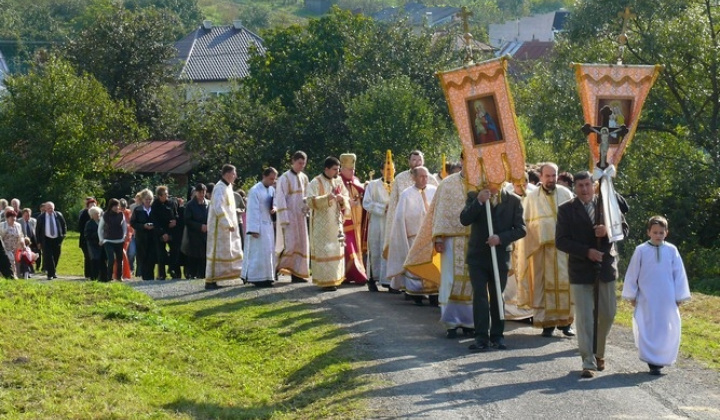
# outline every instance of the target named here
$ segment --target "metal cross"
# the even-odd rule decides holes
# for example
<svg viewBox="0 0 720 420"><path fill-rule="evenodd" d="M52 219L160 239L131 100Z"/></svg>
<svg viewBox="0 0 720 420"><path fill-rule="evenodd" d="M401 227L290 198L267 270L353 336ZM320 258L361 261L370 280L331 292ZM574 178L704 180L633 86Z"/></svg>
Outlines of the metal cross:
<svg viewBox="0 0 720 420"><path fill-rule="evenodd" d="M614 134L620 139L628 133L628 128L624 125L619 127L609 128L610 115L613 113L609 106L605 105L600 111L601 117L601 126L592 126L589 124L585 124L582 128L583 133L586 135L593 133L597 133L597 140L600 146L600 160L597 164L600 169L604 169L608 167L607 157L610 141L610 136Z"/></svg>

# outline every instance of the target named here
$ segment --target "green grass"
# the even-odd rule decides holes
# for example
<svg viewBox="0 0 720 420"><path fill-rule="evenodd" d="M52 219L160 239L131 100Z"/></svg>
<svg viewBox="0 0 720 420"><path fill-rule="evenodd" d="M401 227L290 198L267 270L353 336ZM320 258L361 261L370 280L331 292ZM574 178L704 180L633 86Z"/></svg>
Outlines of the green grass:
<svg viewBox="0 0 720 420"><path fill-rule="evenodd" d="M83 254L78 244L79 238L79 232L68 231L65 239L62 244L60 260L57 269L58 274L61 276L77 276L82 277L84 274L84 260Z"/></svg>
<svg viewBox="0 0 720 420"><path fill-rule="evenodd" d="M123 284L103 284L87 282L43 282L2 280L0 286L0 418L125 418L129 419L252 418L363 418L364 406L360 397L372 386L359 374L360 362L354 362L350 338L318 309L278 297L254 298L248 293L232 298L215 298L186 302L171 301L159 303Z"/></svg>

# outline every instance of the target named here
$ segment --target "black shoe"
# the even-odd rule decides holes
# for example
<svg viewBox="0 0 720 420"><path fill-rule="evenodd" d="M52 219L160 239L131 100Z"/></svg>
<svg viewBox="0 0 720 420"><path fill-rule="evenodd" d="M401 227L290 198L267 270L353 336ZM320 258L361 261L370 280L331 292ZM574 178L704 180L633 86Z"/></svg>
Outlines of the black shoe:
<svg viewBox="0 0 720 420"><path fill-rule="evenodd" d="M415 305L418 306L424 306L423 301L423 297L421 296L411 296L412 300L413 300ZM409 296L411 295L406 295Z"/></svg>
<svg viewBox="0 0 720 420"><path fill-rule="evenodd" d="M447 329L446 336L446 338L450 339L454 339L457 338L457 329Z"/></svg>
<svg viewBox="0 0 720 420"><path fill-rule="evenodd" d="M268 280L269 281L252 282L252 283L255 287L262 288L268 288L273 287L273 282Z"/></svg>
<svg viewBox="0 0 720 420"><path fill-rule="evenodd" d="M403 293L399 290L391 288L393 287L388 287L388 293L393 294L398 294Z"/></svg>
<svg viewBox="0 0 720 420"><path fill-rule="evenodd" d="M508 348L507 347L503 338L502 337L495 340L491 341L491 346L496 348L500 350L504 350Z"/></svg>
<svg viewBox="0 0 720 420"><path fill-rule="evenodd" d="M650 364L648 364L649 368L649 374L652 375L656 376L661 375L661 372L662 366Z"/></svg>
<svg viewBox="0 0 720 420"><path fill-rule="evenodd" d="M218 285L216 282L211 282L213 283L205 283L205 290L214 290L222 288L223 286Z"/></svg>
<svg viewBox="0 0 720 420"><path fill-rule="evenodd" d="M299 277L300 276L291 275L291 283L307 283L308 281L309 280Z"/></svg>
<svg viewBox="0 0 720 420"><path fill-rule="evenodd" d="M438 295L428 295L429 305L433 307L438 307L439 305L439 299Z"/></svg>
<svg viewBox="0 0 720 420"><path fill-rule="evenodd" d="M572 329L571 325L567 325L569 326L561 327L557 327L558 329L562 331L562 332L565 336L570 337L576 336L576 334L574 330Z"/></svg>
<svg viewBox="0 0 720 420"><path fill-rule="evenodd" d="M551 337L553 336L553 332L555 329L555 327L549 327L547 328L543 328L543 330L541 334L541 336L546 337Z"/></svg>
<svg viewBox="0 0 720 420"><path fill-rule="evenodd" d="M372 292L379 292L379 290L377 286L376 281L372 280L370 281L368 281L367 286L369 291Z"/></svg>
<svg viewBox="0 0 720 420"><path fill-rule="evenodd" d="M489 343L486 341L480 341L482 342L475 343L469 346L469 349L471 353L484 352L489 350L490 348Z"/></svg>
<svg viewBox="0 0 720 420"><path fill-rule="evenodd" d="M475 329L471 328L462 327L462 331L464 336L469 337L474 337L475 333Z"/></svg>
<svg viewBox="0 0 720 420"><path fill-rule="evenodd" d="M335 286L331 286L329 287L324 287L323 286L322 291L327 292L331 292L336 291L339 289Z"/></svg>

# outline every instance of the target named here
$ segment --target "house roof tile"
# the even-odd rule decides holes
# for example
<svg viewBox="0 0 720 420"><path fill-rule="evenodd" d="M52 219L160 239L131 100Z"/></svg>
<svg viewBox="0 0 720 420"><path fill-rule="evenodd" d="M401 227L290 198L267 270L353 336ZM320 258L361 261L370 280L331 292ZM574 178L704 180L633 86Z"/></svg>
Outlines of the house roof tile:
<svg viewBox="0 0 720 420"><path fill-rule="evenodd" d="M224 81L247 77L249 73L248 61L253 47L262 54L266 53L262 38L244 27L237 28L233 25L226 26L213 26L209 29L201 26L175 44L178 51L177 59L183 64L179 79L185 81L205 82L214 81Z"/></svg>

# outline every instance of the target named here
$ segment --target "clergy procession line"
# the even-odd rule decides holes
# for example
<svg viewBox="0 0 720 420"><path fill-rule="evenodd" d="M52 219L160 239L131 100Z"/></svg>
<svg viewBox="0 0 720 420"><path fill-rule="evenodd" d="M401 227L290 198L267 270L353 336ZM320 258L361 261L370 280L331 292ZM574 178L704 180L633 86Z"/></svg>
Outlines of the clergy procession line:
<svg viewBox="0 0 720 420"><path fill-rule="evenodd" d="M379 292L378 285L423 307L424 299L441 308L440 320L452 340L461 333L475 337L470 352L508 349L504 334L504 320L528 320L548 338L557 330L566 337L576 337L582 362L581 377L589 378L606 369L606 342L616 311L617 250L603 224L593 175L586 171L571 175L549 162L527 170L524 184L491 184L479 191L467 183L460 164L448 164L441 175L433 176L425 166L422 151L410 152L407 169L396 176L390 152L380 168L383 177L363 183L355 176L355 154L325 158L322 172L311 180L303 173L308 156L300 150L292 155L291 168L281 175L272 166L263 170L261 179L245 196L232 190L237 175L234 165L223 165L220 179L215 185L198 184L186 207L180 198L171 198L167 186L157 187L155 197L148 188L136 194L136 205L128 209L124 200L111 199L104 214L89 197L79 219L86 278L107 281L132 277L132 254L136 254L136 275L148 280L182 277L183 264L186 278L205 278L205 289L221 289L220 281L239 278L257 287L272 287L280 273L291 275L291 282L312 282L324 291L334 291L344 283L366 284L370 292ZM655 215L647 224L648 242L637 247L626 272L622 295L636 307L632 326L640 357L654 375L675 362L680 344L680 303L691 298L687 278L677 248L664 241L668 231L667 219ZM39 253L44 253L42 268L49 279L56 278L55 269L66 229L63 217L49 201L36 219L24 210L22 222L15 222L18 212L11 206L2 212L0 268L7 278L31 271ZM624 235L629 230L623 215L629 210L624 198L615 193Z"/></svg>
<svg viewBox="0 0 720 420"><path fill-rule="evenodd" d="M265 169L262 180L250 190L245 214L246 243L241 279L260 287L271 286L279 272L290 273L293 282L311 281L325 291L334 291L344 283L366 284L372 293L381 286L422 306L424 299L441 308L441 320L449 338L456 338L459 330L475 337L470 352L507 349L504 334L504 319L530 319L544 337L552 337L555 329L569 337L576 336L582 362L581 377L591 378L608 367L605 358L606 341L616 313L617 250L595 209L598 199L594 178L588 171L561 174L566 186L558 183L558 166L547 162L529 170L524 185L491 185L480 191L468 186L460 165L449 165L437 179L424 165L423 152L413 151L408 157L408 169L395 176L390 152L381 167L382 177L363 184L355 175L356 156L350 153L324 159L323 172L311 180L302 172L308 159L302 151L292 156L292 168L278 178L275 168ZM679 304L690 298L688 283L677 249L664 241L668 222L658 215L648 222L649 242L637 248L627 273L622 295L636 306L634 329L641 360L648 364L651 374L659 374L662 367L674 364L679 349L680 327ZM209 223L206 288L217 288L219 280L238 276L242 255L236 245L232 192L213 193ZM629 210L626 201L616 193L617 204L623 214ZM231 186L235 177L233 169L224 181ZM621 214L623 233L629 230ZM655 258L643 256L655 250ZM537 176L537 185L527 182ZM212 218L213 211L225 216Z"/></svg>

